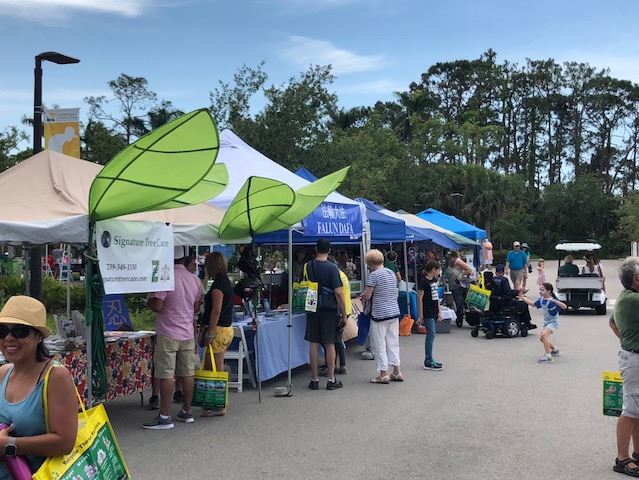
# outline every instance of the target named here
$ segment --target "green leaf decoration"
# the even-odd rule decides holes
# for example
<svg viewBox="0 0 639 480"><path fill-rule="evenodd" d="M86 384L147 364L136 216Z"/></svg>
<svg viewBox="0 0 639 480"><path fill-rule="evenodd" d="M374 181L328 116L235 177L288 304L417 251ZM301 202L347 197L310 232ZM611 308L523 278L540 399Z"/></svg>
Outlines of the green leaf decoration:
<svg viewBox="0 0 639 480"><path fill-rule="evenodd" d="M219 231L221 239L233 239L253 236L291 207L295 200L295 193L289 186L282 182L267 178L253 176L248 178L231 203L220 225Z"/></svg>
<svg viewBox="0 0 639 480"><path fill-rule="evenodd" d="M101 171L92 183L89 199L89 212L91 220L96 221L133 213L174 208L200 203L215 197L225 189L228 183L228 173L224 164L216 165L215 161L219 150L219 139L216 126L208 110L200 109L184 115L152 131L118 153Z"/></svg>
<svg viewBox="0 0 639 480"><path fill-rule="evenodd" d="M261 231L258 233L266 233L290 227L301 221L314 211L326 198L329 194L335 191L342 183L351 167L346 167L337 171L318 179L296 191L296 198L292 207L279 217L275 222L279 222L282 226L273 225L274 229L267 231Z"/></svg>
<svg viewBox="0 0 639 480"><path fill-rule="evenodd" d="M312 212L331 193L341 185L350 167L347 167L317 180L295 192L287 185L279 181L261 177L250 177L240 190L229 207L220 226L220 238L230 240L238 238L253 237L258 234L267 233L287 228L298 223Z"/></svg>

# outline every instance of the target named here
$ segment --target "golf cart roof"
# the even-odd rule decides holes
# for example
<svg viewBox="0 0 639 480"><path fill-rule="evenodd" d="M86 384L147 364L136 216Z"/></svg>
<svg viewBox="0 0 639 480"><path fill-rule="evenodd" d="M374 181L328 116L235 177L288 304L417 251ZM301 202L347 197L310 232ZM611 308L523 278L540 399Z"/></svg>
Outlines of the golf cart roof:
<svg viewBox="0 0 639 480"><path fill-rule="evenodd" d="M567 251L571 252L578 251L589 251L598 250L602 248L600 244L592 242L561 242L555 246L555 249L559 251Z"/></svg>

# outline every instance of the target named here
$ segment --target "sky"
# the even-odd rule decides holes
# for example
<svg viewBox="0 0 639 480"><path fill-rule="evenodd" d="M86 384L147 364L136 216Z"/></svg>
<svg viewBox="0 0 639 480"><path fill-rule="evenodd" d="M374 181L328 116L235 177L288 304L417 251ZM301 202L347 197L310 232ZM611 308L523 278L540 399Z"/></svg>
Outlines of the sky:
<svg viewBox="0 0 639 480"><path fill-rule="evenodd" d="M509 0L129 0L0 0L0 132L10 125L20 125L21 116L33 114L33 57L43 51L56 51L81 59L75 66L44 63L43 96L44 104L80 108L85 119L88 109L83 97L110 94L106 83L122 73L147 78L150 89L185 112L210 105L209 92L229 80L242 64L254 67L264 60L269 83L278 85L308 69L311 64L331 64L336 80L332 86L342 108L371 105L380 100L393 100L395 91L403 91L435 62L476 58L490 47L497 52L498 61L524 62L526 58L587 62L599 68L610 68L612 75L639 83L639 2L632 0L605 2L598 0L536 0L532 2Z"/></svg>

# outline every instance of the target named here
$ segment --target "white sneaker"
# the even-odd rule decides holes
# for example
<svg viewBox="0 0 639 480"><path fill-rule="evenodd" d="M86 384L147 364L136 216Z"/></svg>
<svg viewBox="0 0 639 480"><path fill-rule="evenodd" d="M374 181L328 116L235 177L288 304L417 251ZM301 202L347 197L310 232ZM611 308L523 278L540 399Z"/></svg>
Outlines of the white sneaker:
<svg viewBox="0 0 639 480"><path fill-rule="evenodd" d="M374 355L371 351L367 350L361 353L361 358L364 360L374 360Z"/></svg>

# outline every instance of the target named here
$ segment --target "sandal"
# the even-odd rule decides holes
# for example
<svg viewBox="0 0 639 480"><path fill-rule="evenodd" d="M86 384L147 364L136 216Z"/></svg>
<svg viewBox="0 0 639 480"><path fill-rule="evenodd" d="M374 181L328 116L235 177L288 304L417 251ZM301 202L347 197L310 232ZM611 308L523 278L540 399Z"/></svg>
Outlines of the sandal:
<svg viewBox="0 0 639 480"><path fill-rule="evenodd" d="M371 379L370 382L370 383L379 384L388 384L390 383L390 379L389 376L384 376L382 377L378 376L376 377Z"/></svg>
<svg viewBox="0 0 639 480"><path fill-rule="evenodd" d="M397 374L391 374L390 376L390 380L392 381L399 382L403 382L404 380L403 374L401 373Z"/></svg>
<svg viewBox="0 0 639 480"><path fill-rule="evenodd" d="M637 464L637 460L633 458L628 458L624 460L619 460L617 457L615 460L615 464L613 467L613 471L625 474L629 476L635 477L639 477L639 464ZM631 467L628 465L632 463L635 464L635 467Z"/></svg>

